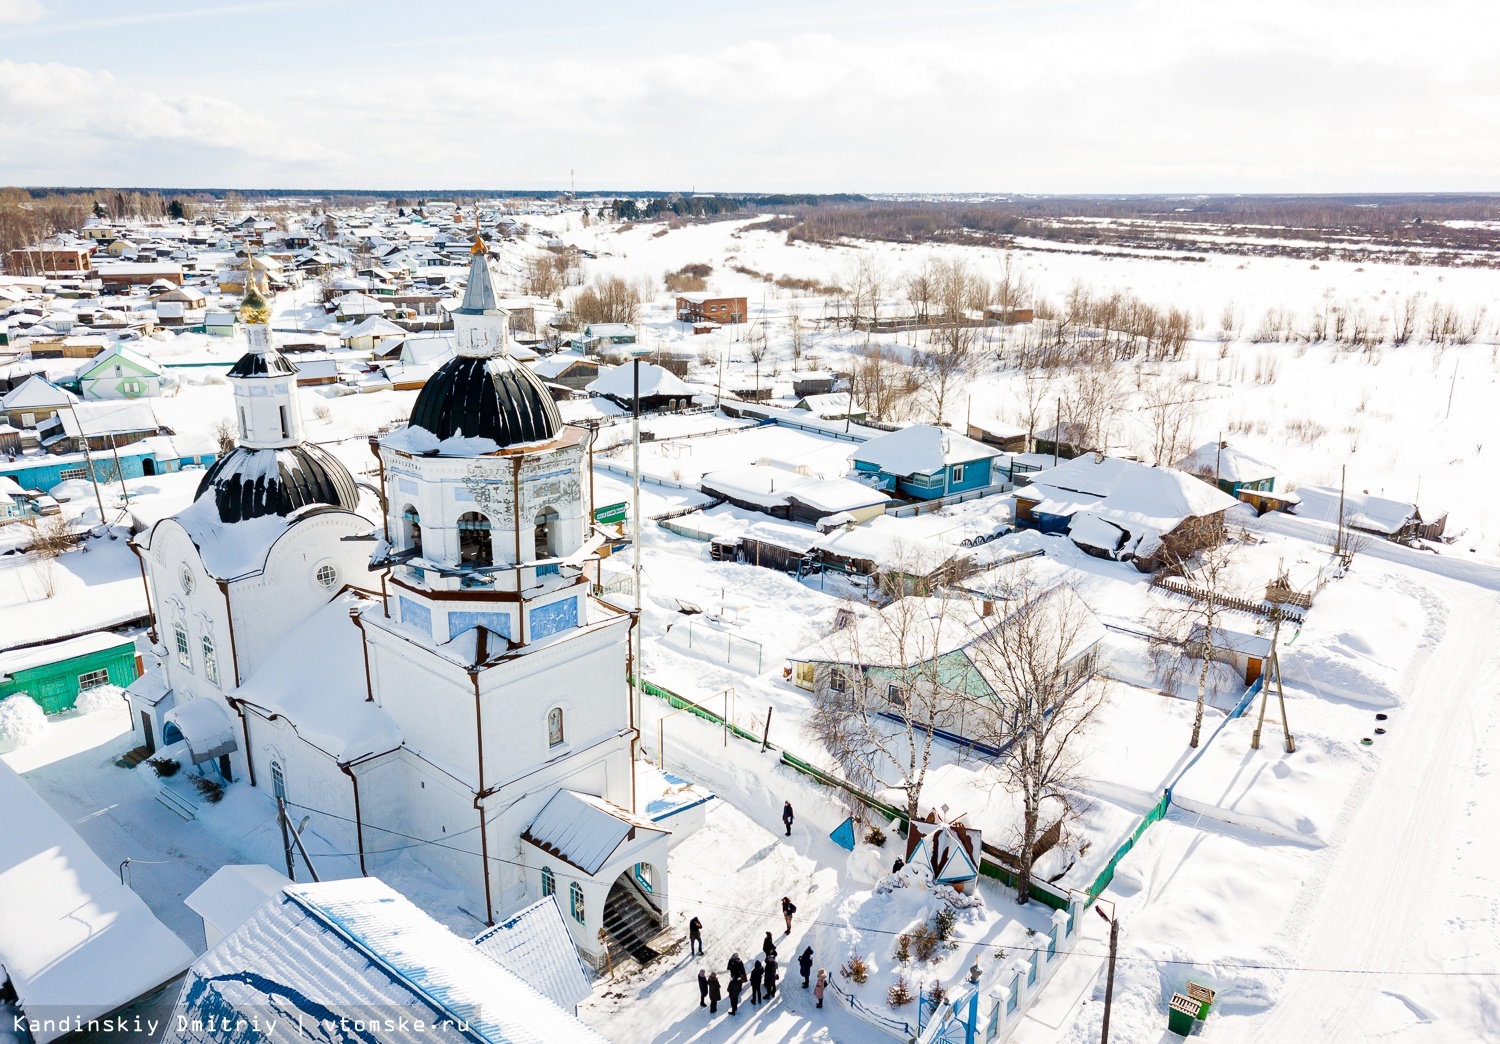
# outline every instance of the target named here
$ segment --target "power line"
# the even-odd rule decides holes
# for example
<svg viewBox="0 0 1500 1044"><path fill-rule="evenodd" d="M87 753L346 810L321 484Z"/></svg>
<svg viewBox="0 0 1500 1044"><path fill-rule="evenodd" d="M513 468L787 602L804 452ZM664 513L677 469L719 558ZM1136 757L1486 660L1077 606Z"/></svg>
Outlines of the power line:
<svg viewBox="0 0 1500 1044"><path fill-rule="evenodd" d="M1160 966L1210 967L1230 971L1259 971L1378 976L1410 976L1472 978L1477 977L1500 978L1500 970L1463 971L1310 967L1292 964L1268 964L1213 960L1196 960L1120 955L1117 961ZM407 839L415 843L373 852L367 851L365 855L404 851L424 846L438 847L479 859L486 858L480 853L445 844L437 839L425 839L368 823L362 823L364 827ZM1107 953L1011 943L992 947L1011 953L1050 953L1107 959ZM803 922L810 925L894 937L905 935L907 931L812 918ZM688 896L693 903L721 911L758 916L766 914L764 910L721 903ZM357 822L348 817L288 801L286 805L349 823ZM492 855L487 857L492 862L524 869L535 869L524 863ZM554 872L555 876L571 880L593 880L587 874L572 874L566 869ZM355 858L359 853L332 852L325 855ZM477 826L446 837L457 837L478 830ZM683 894L673 891L672 896L681 899Z"/></svg>

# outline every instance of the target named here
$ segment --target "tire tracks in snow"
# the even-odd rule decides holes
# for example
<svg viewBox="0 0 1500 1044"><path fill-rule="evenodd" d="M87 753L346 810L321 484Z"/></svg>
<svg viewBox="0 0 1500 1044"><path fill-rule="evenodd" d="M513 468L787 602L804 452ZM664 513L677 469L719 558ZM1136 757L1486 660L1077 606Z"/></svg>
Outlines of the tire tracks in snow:
<svg viewBox="0 0 1500 1044"><path fill-rule="evenodd" d="M1475 760L1475 708L1497 695L1491 640L1500 605L1493 594L1468 585L1438 581L1419 585L1424 606L1444 617L1442 631L1403 680L1408 697L1392 714L1379 765L1350 810L1318 894L1295 907L1283 930L1289 941L1306 940L1304 945L1286 947L1300 967L1388 970L1411 966L1416 926L1429 914L1429 886L1442 878L1462 821L1464 792ZM1319 975L1313 972L1291 972L1283 980L1285 987L1250 1039L1268 1042L1313 1038L1334 1041L1363 1039L1360 1025L1382 993L1400 986L1401 975ZM1392 577L1402 587L1411 583L1404 577Z"/></svg>

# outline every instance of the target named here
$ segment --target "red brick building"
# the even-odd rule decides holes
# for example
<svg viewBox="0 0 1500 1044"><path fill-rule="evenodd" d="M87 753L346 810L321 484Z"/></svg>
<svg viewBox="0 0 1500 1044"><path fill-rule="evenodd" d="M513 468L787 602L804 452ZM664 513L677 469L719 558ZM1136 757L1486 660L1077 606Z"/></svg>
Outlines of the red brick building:
<svg viewBox="0 0 1500 1044"><path fill-rule="evenodd" d="M68 273L88 273L91 269L90 250L80 247L46 247L11 251L8 257L7 270L11 275L26 275L41 276Z"/></svg>
<svg viewBox="0 0 1500 1044"><path fill-rule="evenodd" d="M699 322L710 321L722 324L745 323L748 311L747 298L718 296L705 292L692 292L677 295L676 303L678 320L685 322Z"/></svg>

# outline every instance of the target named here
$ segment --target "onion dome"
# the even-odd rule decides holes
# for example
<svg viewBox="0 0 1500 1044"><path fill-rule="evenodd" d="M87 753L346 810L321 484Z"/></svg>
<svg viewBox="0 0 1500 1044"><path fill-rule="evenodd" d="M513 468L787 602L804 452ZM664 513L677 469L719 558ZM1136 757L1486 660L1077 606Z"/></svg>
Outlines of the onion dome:
<svg viewBox="0 0 1500 1044"><path fill-rule="evenodd" d="M218 459L205 474L195 495L195 501L212 492L220 521L231 523L269 515L285 516L300 508L320 504L354 510L358 507L359 493L354 480L345 466L326 450L311 444L295 444L287 447L256 449L240 446Z"/></svg>
<svg viewBox="0 0 1500 1044"><path fill-rule="evenodd" d="M264 325L269 324L271 315L270 307L258 289L252 262L247 258L246 292L240 306L239 315L242 323Z"/></svg>
<svg viewBox="0 0 1500 1044"><path fill-rule="evenodd" d="M444 441L456 435L493 440L501 448L519 443L542 441L554 438L563 426L556 404L536 374L509 356L479 357L461 354L448 361L424 384L408 421Z"/></svg>

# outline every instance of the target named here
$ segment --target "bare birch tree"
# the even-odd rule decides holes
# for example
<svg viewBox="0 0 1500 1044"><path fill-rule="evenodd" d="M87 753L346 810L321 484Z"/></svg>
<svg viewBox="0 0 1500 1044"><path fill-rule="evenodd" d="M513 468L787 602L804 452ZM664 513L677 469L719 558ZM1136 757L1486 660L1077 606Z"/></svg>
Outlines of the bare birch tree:
<svg viewBox="0 0 1500 1044"><path fill-rule="evenodd" d="M1144 407L1150 419L1151 441L1150 451L1153 462L1158 465L1173 465L1191 448L1192 426L1198 408L1189 383L1181 377L1162 377L1146 383L1143 389Z"/></svg>
<svg viewBox="0 0 1500 1044"><path fill-rule="evenodd" d="M962 652L946 651L944 645L963 633L964 614L970 612L966 599L950 594L929 598L901 597L876 614L833 634L826 642L825 661L814 669L813 709L805 729L832 755L851 784L867 790L901 791L908 820L920 815L920 798L932 757L935 727L942 727L968 697L963 688Z"/></svg>
<svg viewBox="0 0 1500 1044"><path fill-rule="evenodd" d="M1152 650L1159 678L1172 690L1184 666L1183 659L1197 659L1196 702L1190 747L1199 747L1206 702L1209 692L1215 651L1223 646L1222 627L1227 598L1231 595L1230 547L1225 543L1201 549L1190 561L1174 563L1192 593L1188 595L1171 593L1164 596L1167 600L1152 612L1156 636Z"/></svg>
<svg viewBox="0 0 1500 1044"><path fill-rule="evenodd" d="M951 395L974 373L980 352L980 328L970 319L970 313L977 308L983 308L988 292L987 284L966 262L948 259L933 266L933 323L927 348L918 359L924 375L924 390L935 422L942 423Z"/></svg>
<svg viewBox="0 0 1500 1044"><path fill-rule="evenodd" d="M1065 792L1078 775L1083 750L1078 738L1086 731L1107 691L1095 672L1098 623L1073 590L1065 584L1048 584L1023 565L1015 567L995 588L993 603L1002 620L968 647L968 655L994 695L978 702L967 733L993 747L1008 748L997 762L1002 785L1020 799L1021 820L1017 830L1017 902L1028 903L1038 842L1046 830L1042 821L1045 807L1053 801L1068 809Z"/></svg>

